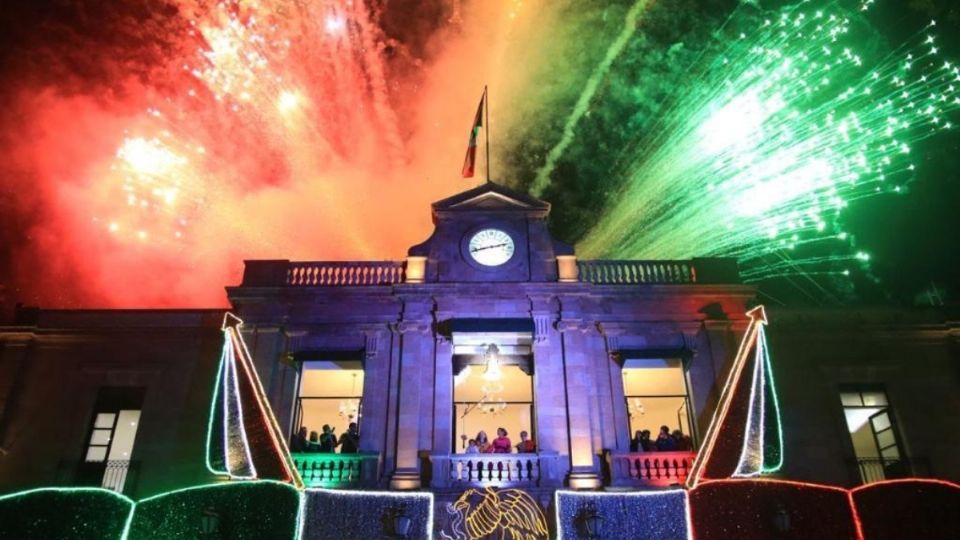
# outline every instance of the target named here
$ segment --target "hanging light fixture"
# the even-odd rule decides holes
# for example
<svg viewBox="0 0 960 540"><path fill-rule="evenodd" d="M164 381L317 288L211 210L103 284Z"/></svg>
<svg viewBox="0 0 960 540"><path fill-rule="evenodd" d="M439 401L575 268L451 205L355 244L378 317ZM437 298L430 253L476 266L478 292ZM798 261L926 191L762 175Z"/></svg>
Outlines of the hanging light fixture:
<svg viewBox="0 0 960 540"><path fill-rule="evenodd" d="M351 422L357 420L359 416L359 399L353 398L352 399L342 400L339 405L338 410L340 416L346 418ZM357 373L352 373L351 396L356 394L356 385Z"/></svg>
<svg viewBox="0 0 960 540"><path fill-rule="evenodd" d="M489 381L500 380L503 376L500 368L499 351L495 344L490 344L484 354L486 366L483 376L484 379Z"/></svg>

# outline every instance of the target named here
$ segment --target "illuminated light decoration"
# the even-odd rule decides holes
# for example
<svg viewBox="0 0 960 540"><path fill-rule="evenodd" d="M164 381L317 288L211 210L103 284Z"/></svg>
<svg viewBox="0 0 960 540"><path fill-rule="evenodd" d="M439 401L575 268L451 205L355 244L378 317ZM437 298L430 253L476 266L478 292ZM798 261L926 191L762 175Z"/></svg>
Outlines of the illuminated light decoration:
<svg viewBox="0 0 960 540"><path fill-rule="evenodd" d="M782 428L776 396L765 333L765 324L760 324L757 329L754 359L752 370L753 374L750 390L748 417L739 463L733 477L749 477L777 471L782 465L783 444L782 435ZM776 429L776 440L768 441L770 428ZM773 409L773 415L766 415L768 401Z"/></svg>
<svg viewBox="0 0 960 540"><path fill-rule="evenodd" d="M782 464L783 453L782 430L764 327L767 323L766 313L762 305L748 311L749 322L725 383L716 409L707 430L704 442L692 466L687 481L689 487L695 487L701 478L749 477L778 470ZM744 372L749 370L752 375L748 389Z"/></svg>
<svg viewBox="0 0 960 540"><path fill-rule="evenodd" d="M65 538L97 538L106 536L106 527L122 536L130 519L135 502L124 495L103 488L81 487L46 487L32 489L0 496L0 538L53 538L63 534ZM102 503L112 499L122 504L109 508ZM63 500L72 495L82 495L84 499ZM40 506L37 497L49 504ZM19 500L25 502L26 506L18 505ZM43 512L44 508L53 511Z"/></svg>
<svg viewBox="0 0 960 540"><path fill-rule="evenodd" d="M549 534L546 518L539 504L525 491L518 489L496 489L488 486L480 490L471 488L463 492L455 502L447 504L447 511L453 518L451 536L444 531L440 533L443 540L477 540L490 537L505 538L521 538L530 540L547 539Z"/></svg>
<svg viewBox="0 0 960 540"><path fill-rule="evenodd" d="M301 537L299 527L302 517L302 492L288 483L271 480L258 480L254 481L242 481L194 486L172 490L142 499L133 504L127 526L120 540L129 540L133 528L132 523L136 520L135 514L146 503L183 493L213 491L227 491L253 489L266 485L274 485L281 488L292 490L297 498L296 509L291 525L291 540L297 540ZM191 524L186 526L191 529L195 526ZM176 509L182 512L182 507ZM193 515L186 519L193 519Z"/></svg>
<svg viewBox="0 0 960 540"><path fill-rule="evenodd" d="M224 342L221 355L220 367L214 389L211 410L211 416L208 426L206 462L208 470L216 474L226 474L235 479L249 479L256 478L257 474L251 453L246 431L236 369L235 353L232 339L224 328ZM221 437L213 436L216 431Z"/></svg>
<svg viewBox="0 0 960 540"><path fill-rule="evenodd" d="M764 478L726 478L711 480L704 480L688 491L693 536L700 540L735 538L770 538L777 534L793 537L864 539L857 524L857 511L850 501L848 490L840 487L805 482ZM772 530L774 526L771 511L779 502L788 513L792 525L790 532Z"/></svg>
<svg viewBox="0 0 960 540"><path fill-rule="evenodd" d="M594 504L601 519L603 538L653 538L669 540L694 540L689 501L686 489L625 492L586 492L557 490L554 495L554 504L557 527L557 540L563 540L566 532L577 528L578 513L589 504ZM576 538L580 535L570 535Z"/></svg>
<svg viewBox="0 0 960 540"><path fill-rule="evenodd" d="M644 132L628 143L612 174L619 191L609 199L611 204L577 246L578 256L618 259L682 259L706 255L737 257L743 279L749 282L784 275L849 275L850 266L865 267L870 260L853 254L840 217L850 201L885 193L899 193L914 178L913 144L949 129L947 120L960 109L960 69L938 56L931 37L915 39L890 54L877 53L877 61L859 53L871 27L863 16L845 11L838 3L807 0L775 11L760 10L754 2L743 2L688 69L675 101L656 113L655 133Z"/></svg>
<svg viewBox="0 0 960 540"><path fill-rule="evenodd" d="M301 514L300 539L326 537L323 533L317 534L318 530L351 531L351 537L360 538L384 538L384 524L382 518L389 518L391 513L402 509L411 519L411 528L408 537L432 539L434 526L434 495L430 492L363 491L335 490L316 488L309 488L302 491L303 505L304 509ZM358 520L358 516L367 518Z"/></svg>
<svg viewBox="0 0 960 540"><path fill-rule="evenodd" d="M298 489L304 485L296 469L275 417L270 407L249 353L238 329L243 321L227 312L223 323L224 343L217 383L215 387L207 438L207 468L217 474L229 474L233 479L254 478L268 478L292 482Z"/></svg>
<svg viewBox="0 0 960 540"><path fill-rule="evenodd" d="M955 536L960 524L960 515L956 510L960 501L960 484L940 479L909 478L884 480L863 485L849 490L850 505L855 509L856 525L862 537L869 539L896 538L946 538ZM905 493L895 493L901 489L910 490ZM937 489L943 497L935 497ZM880 499L870 501L871 495ZM891 512L890 508L895 508L897 512Z"/></svg>

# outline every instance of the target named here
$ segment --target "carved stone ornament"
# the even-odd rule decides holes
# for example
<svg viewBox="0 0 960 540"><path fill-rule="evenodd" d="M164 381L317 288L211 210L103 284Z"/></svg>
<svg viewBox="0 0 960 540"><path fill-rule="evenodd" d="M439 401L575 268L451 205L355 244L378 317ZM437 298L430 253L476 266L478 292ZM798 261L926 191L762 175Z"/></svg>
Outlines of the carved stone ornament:
<svg viewBox="0 0 960 540"><path fill-rule="evenodd" d="M392 325L394 331L401 334L412 333L416 333L425 334L430 332L432 328L432 321L428 320L406 320Z"/></svg>
<svg viewBox="0 0 960 540"><path fill-rule="evenodd" d="M556 326L558 331L563 332L577 332L586 333L597 328L595 325L589 322L581 320L575 320L565 319L557 322Z"/></svg>

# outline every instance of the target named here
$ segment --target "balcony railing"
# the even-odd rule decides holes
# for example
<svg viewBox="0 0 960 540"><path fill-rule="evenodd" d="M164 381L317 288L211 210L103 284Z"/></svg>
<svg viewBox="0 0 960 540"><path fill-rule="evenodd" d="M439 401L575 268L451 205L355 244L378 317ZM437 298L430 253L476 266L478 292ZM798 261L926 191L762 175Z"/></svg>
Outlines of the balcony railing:
<svg viewBox="0 0 960 540"><path fill-rule="evenodd" d="M598 284L676 284L697 283L696 270L690 261L641 261L619 260L584 260L577 263L580 281Z"/></svg>
<svg viewBox="0 0 960 540"><path fill-rule="evenodd" d="M695 457L695 453L688 451L674 452L608 453L607 458L611 475L611 483L615 486L646 487L664 487L684 483Z"/></svg>
<svg viewBox="0 0 960 540"><path fill-rule="evenodd" d="M343 454L323 453L293 453L292 457L296 467L307 487L340 488L354 488L373 487L376 483L379 467L379 454L375 453Z"/></svg>
<svg viewBox="0 0 960 540"><path fill-rule="evenodd" d="M928 460L922 458L896 459L872 458L862 458L854 460L863 484L867 484L890 479L905 478L913 476L930 476L930 469Z"/></svg>
<svg viewBox="0 0 960 540"><path fill-rule="evenodd" d="M404 283L406 276L406 263L402 261L320 261L246 260L242 286L255 287L310 287L379 286ZM728 258L696 258L689 260L577 260L578 281L601 285L694 284L732 284L741 283L736 260Z"/></svg>
<svg viewBox="0 0 960 540"><path fill-rule="evenodd" d="M57 468L55 483L59 485L86 486L100 487L114 491L118 493L130 492L135 489L140 463L139 461L121 460L110 460L101 462L73 461L60 461Z"/></svg>
<svg viewBox="0 0 960 540"><path fill-rule="evenodd" d="M474 486L495 486L499 487L520 486L534 487L560 485L556 474L558 454L550 452L542 452L535 454L439 454L430 456L432 467L432 487L437 488L450 488Z"/></svg>
<svg viewBox="0 0 960 540"><path fill-rule="evenodd" d="M290 262L287 272L286 284L293 286L357 286L386 285L402 283L404 279L404 272L403 263L399 261L339 262L321 262Z"/></svg>

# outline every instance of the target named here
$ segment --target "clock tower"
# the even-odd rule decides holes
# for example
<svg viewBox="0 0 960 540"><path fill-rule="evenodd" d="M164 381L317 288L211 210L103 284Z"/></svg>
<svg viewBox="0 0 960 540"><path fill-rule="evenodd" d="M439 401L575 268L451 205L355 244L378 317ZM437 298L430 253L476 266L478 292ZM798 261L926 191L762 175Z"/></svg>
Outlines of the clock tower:
<svg viewBox="0 0 960 540"><path fill-rule="evenodd" d="M500 185L489 182L483 185L431 204L435 230L428 240L409 249L408 256L425 258L424 282L549 282L558 280L557 257L573 256L573 247L556 240L550 235L546 222L551 208L548 203Z"/></svg>

